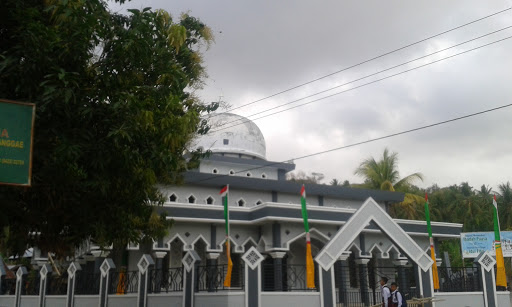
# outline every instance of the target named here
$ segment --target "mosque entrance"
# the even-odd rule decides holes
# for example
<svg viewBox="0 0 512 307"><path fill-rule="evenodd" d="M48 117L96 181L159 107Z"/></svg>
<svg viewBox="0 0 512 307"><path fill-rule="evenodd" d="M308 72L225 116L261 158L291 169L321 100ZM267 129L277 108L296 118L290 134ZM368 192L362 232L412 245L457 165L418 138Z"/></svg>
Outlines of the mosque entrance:
<svg viewBox="0 0 512 307"><path fill-rule="evenodd" d="M389 275L402 284L402 288L409 298L422 296L431 297L433 293L433 284L431 273L432 260L426 253L373 199L369 198L340 229L337 233L324 247L315 258L322 270L329 271L334 265L334 273L337 292L338 306L349 306L349 301L356 301L364 306L369 306L379 303L380 295L380 288L377 284L382 276ZM375 265L376 261L371 255L356 260L352 258L352 264L348 266L346 254L352 243L370 223L374 223L390 240L407 258L402 264L396 267L379 268ZM409 267L404 266L406 261L413 265ZM352 288L351 283L361 283Z"/></svg>
<svg viewBox="0 0 512 307"><path fill-rule="evenodd" d="M352 254L347 260L347 266L342 266L340 262L335 263L334 268L336 299L336 303L338 307L355 306L372 306L381 303L381 291L379 282L381 277L385 277L391 280L397 280L401 291L407 300L414 298L420 297L420 295L413 267L394 266L384 267L378 266L378 261L374 256L368 263L366 269L357 264L355 256ZM367 283L367 288L362 289L363 281Z"/></svg>

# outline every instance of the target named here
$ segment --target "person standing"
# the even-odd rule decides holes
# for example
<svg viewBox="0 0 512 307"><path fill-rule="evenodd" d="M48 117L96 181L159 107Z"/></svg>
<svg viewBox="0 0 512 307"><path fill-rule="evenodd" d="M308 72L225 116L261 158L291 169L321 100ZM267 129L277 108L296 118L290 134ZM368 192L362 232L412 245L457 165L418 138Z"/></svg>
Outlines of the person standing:
<svg viewBox="0 0 512 307"><path fill-rule="evenodd" d="M402 293L397 290L397 285L394 281L392 284L391 282L391 303L390 307L400 307L404 304L403 303L404 298L402 297Z"/></svg>
<svg viewBox="0 0 512 307"><path fill-rule="evenodd" d="M391 307L391 293L389 287L387 286L388 278L386 277L381 277L380 283L381 287L382 303L382 307Z"/></svg>

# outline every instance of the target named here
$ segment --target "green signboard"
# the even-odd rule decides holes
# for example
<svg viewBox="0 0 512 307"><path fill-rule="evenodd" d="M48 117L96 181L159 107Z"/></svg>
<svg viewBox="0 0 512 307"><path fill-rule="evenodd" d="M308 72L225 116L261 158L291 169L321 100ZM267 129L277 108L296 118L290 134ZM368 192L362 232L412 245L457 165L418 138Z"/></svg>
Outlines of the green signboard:
<svg viewBox="0 0 512 307"><path fill-rule="evenodd" d="M31 182L32 150L33 131L35 114L35 105L30 103L26 103L4 100L0 100L0 184L6 184L30 186Z"/></svg>

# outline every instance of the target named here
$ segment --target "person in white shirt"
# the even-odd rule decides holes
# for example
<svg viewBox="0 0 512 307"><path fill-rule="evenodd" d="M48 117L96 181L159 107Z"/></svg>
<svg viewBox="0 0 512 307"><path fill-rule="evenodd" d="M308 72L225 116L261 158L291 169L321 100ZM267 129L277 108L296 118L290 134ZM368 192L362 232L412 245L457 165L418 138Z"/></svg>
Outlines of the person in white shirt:
<svg viewBox="0 0 512 307"><path fill-rule="evenodd" d="M392 284L391 282L391 293L392 303L392 307L398 307L402 306L403 299L402 295L397 289L397 285L394 281Z"/></svg>
<svg viewBox="0 0 512 307"><path fill-rule="evenodd" d="M391 298L391 293L389 287L386 285L388 281L388 278L386 277L381 277L380 283L381 287L382 301L382 307L392 307L390 306Z"/></svg>

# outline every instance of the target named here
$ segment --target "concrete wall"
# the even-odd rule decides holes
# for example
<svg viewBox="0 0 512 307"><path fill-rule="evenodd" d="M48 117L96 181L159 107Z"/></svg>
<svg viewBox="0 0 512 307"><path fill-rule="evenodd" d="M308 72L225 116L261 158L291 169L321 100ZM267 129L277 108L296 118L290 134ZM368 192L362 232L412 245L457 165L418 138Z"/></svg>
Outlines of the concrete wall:
<svg viewBox="0 0 512 307"><path fill-rule="evenodd" d="M319 307L321 306L320 301L320 293L316 292L261 292L261 306L298 306Z"/></svg>
<svg viewBox="0 0 512 307"><path fill-rule="evenodd" d="M325 198L324 199L324 206L327 207L345 208L350 209L357 209L361 206L363 202L361 201L343 199L339 199L327 197ZM308 198L308 200L308 205L310 201L312 205L316 205L317 203L317 197L313 195L312 196ZM309 198L313 198L311 197L315 197L315 199L313 199L309 200ZM383 206L382 204L379 205Z"/></svg>
<svg viewBox="0 0 512 307"><path fill-rule="evenodd" d="M261 306L303 306L320 307L320 293L316 292L261 292ZM241 306L245 306L245 296L244 292L219 292L215 293L196 293L194 307L210 307ZM475 307L484 306L483 292L460 292L458 293L436 293L435 298L441 300L435 303L435 307ZM177 307L182 306L183 298L182 293L171 293L167 294L148 294L148 306L155 307ZM135 293L127 295L109 295L109 299L108 303L109 307L120 307L135 306L137 297ZM92 295L79 295L75 297L75 307L80 307L97 306L98 302L98 296ZM65 296L48 296L46 299L46 306L58 307L65 306ZM32 307L38 306L38 296L22 296L21 302L21 306ZM510 292L498 292L498 306L510 306ZM0 296L0 306L14 306L14 296L9 296Z"/></svg>
<svg viewBox="0 0 512 307"><path fill-rule="evenodd" d="M15 296L13 295L1 295L0 298L0 306L13 306L15 302Z"/></svg>
<svg viewBox="0 0 512 307"><path fill-rule="evenodd" d="M57 307L65 307L66 305L66 296L64 295L60 295L56 296L48 296L44 299L46 299L46 306Z"/></svg>
<svg viewBox="0 0 512 307"><path fill-rule="evenodd" d="M300 205L301 204L300 191L297 191L299 192L293 194L278 192L278 203L289 204L296 204ZM316 196L307 194L307 205L310 206L318 206L318 199Z"/></svg>
<svg viewBox="0 0 512 307"><path fill-rule="evenodd" d="M108 298L108 306L111 307L119 307L136 306L137 304L137 294L127 294L125 295L109 295Z"/></svg>
<svg viewBox="0 0 512 307"><path fill-rule="evenodd" d="M148 306L155 307L165 306L166 307L181 307L183 303L183 296L181 292L177 293L161 294L148 294Z"/></svg>
<svg viewBox="0 0 512 307"><path fill-rule="evenodd" d="M75 307L81 307L98 306L99 302L99 300L98 295L76 295L74 299L75 302L74 303Z"/></svg>
<svg viewBox="0 0 512 307"><path fill-rule="evenodd" d="M435 305L437 307L470 307L485 306L483 296L483 292L461 292L457 293L435 293L435 298L443 301L436 302ZM499 306L508 306L509 302L504 305L500 304Z"/></svg>
<svg viewBox="0 0 512 307"><path fill-rule="evenodd" d="M196 293L194 300L194 307L214 307L237 306L245 306L245 296L244 292L219 292L217 293ZM262 304L262 306L272 306L268 305Z"/></svg>
<svg viewBox="0 0 512 307"><path fill-rule="evenodd" d="M168 236L164 238L164 242L168 242L177 235L184 241L185 247L187 250L194 249L198 241L202 240L205 244L210 245L211 229L211 225L208 223L196 223L191 228L191 223L178 221L172 227ZM239 253L245 252L244 243L249 238L253 238L254 242L258 239L259 230L257 225L251 225L231 224L230 227L231 238L235 248L234 252ZM223 224L216 224L216 242L215 246L210 246L210 249L217 250L224 250L225 232L225 228ZM178 263L173 263L172 267L176 266ZM133 255L133 259L137 259L137 257ZM175 255L179 257L179 253ZM205 260L203 256L201 260Z"/></svg>
<svg viewBox="0 0 512 307"><path fill-rule="evenodd" d="M21 296L20 305L23 306L38 306L39 300L39 296Z"/></svg>
<svg viewBox="0 0 512 307"><path fill-rule="evenodd" d="M267 179L273 180L277 180L277 168L265 167L254 169L255 165L247 165L230 163L226 163L218 161L211 161L205 160L200 163L199 171L203 173L208 173L213 174L213 168L217 169L217 175L225 175L230 174L231 170L235 172L234 176L246 177L248 172L251 174L251 177L258 178L262 178L262 175L265 174ZM250 171L246 170L251 169ZM238 156L235 157L238 158ZM243 162L243 160L240 161Z"/></svg>
<svg viewBox="0 0 512 307"><path fill-rule="evenodd" d="M195 204L200 204L207 205L206 199L211 196L214 201L212 205L222 207L222 200L219 194L220 188L201 187L191 186L166 186L164 187L160 187L160 191L165 195L166 200L166 204L173 204L177 203L195 205L188 202L188 198L192 195L195 197ZM239 207L238 201L242 198L245 202L244 207L251 207L256 206L256 202L260 201L263 202L272 202L272 192L258 192L250 190L241 190L233 188L230 188L229 199L228 199L230 207ZM169 197L173 194L178 197L176 202L170 202ZM295 200L294 203L300 203L300 197L295 196Z"/></svg>
<svg viewBox="0 0 512 307"><path fill-rule="evenodd" d="M165 294L148 294L148 306L155 307L165 306L172 307L177 306L175 307L182 306L183 297L181 293ZM128 294L126 295L109 295L108 302L108 307L119 307L136 306L137 294ZM77 295L75 298L75 307L82 307L97 306L99 301L98 295ZM46 296L46 306L57 307L66 306L66 296ZM23 306L29 307L38 305L38 296L22 296L21 302ZM14 296L0 296L0 306L4 306L9 307L14 305ZM235 307L239 305L231 305Z"/></svg>
<svg viewBox="0 0 512 307"><path fill-rule="evenodd" d="M211 196L214 200L213 206L222 206L222 200L219 194L220 188L189 186L173 186L158 186L166 200L166 204L175 204L173 203L189 204L188 199L191 194L195 197L195 204L207 204L206 199ZM246 190L231 188L229 196L229 205L235 207L239 206L238 202L241 198L246 202L245 207L251 207L256 206L256 201L267 202L272 202L272 193L268 191L260 191ZM324 207L331 207L353 209L357 209L361 206L362 202L357 200L340 199L329 197L325 197L323 203ZM300 204L300 196L299 192L293 194L280 192L278 194L278 203L287 204ZM319 206L318 195L308 195L307 202L308 206ZM176 202L170 202L169 196L173 194L177 196ZM383 209L385 204L378 203Z"/></svg>
<svg viewBox="0 0 512 307"><path fill-rule="evenodd" d="M509 291L501 291L496 293L498 298L497 297L498 306L512 306L512 300L511 295Z"/></svg>
<svg viewBox="0 0 512 307"><path fill-rule="evenodd" d="M364 253L371 253L379 256L376 258L396 258L398 255L403 257L406 255L401 255L400 253L390 240L387 236L381 233L365 233L365 249ZM382 251L382 255L378 255L381 254L381 253Z"/></svg>

